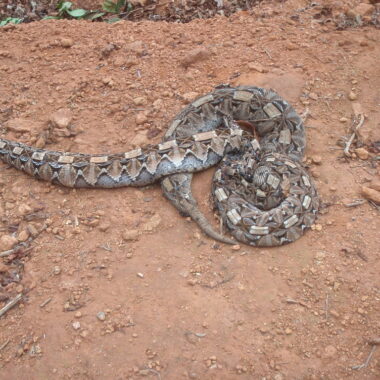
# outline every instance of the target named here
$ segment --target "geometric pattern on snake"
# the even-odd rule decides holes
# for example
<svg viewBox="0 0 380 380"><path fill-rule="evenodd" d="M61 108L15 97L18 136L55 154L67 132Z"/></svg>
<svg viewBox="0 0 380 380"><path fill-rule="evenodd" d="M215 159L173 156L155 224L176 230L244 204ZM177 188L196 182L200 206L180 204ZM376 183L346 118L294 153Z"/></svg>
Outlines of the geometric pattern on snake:
<svg viewBox="0 0 380 380"><path fill-rule="evenodd" d="M208 131L223 123L223 117L227 116L233 120L242 120L254 125L259 137L259 141L245 143L238 152L231 152L224 156L219 168L215 173L212 192L215 205L219 212L223 222L237 240L253 246L277 246L295 241L315 222L319 206L319 198L313 181L301 164L306 145L305 128L302 120L292 107L274 91L252 86L231 87L227 85L221 85L212 92L195 100L174 118L165 136L167 140L190 135L196 131ZM164 194L182 214L191 216L206 234L217 240L227 243L235 243L214 230L199 209L191 191L192 173L168 175L161 183Z"/></svg>
<svg viewBox="0 0 380 380"><path fill-rule="evenodd" d="M302 120L288 103L271 90L248 86L231 87L220 86L210 93L195 100L174 118L161 144L139 148L126 152L105 155L47 151L0 138L0 160L39 179L70 187L111 188L125 186L144 186L160 180L165 195L182 214L190 216L208 236L223 242L232 244L236 242L215 231L199 209L191 191L192 173L211 167L222 161L216 172L213 185L213 197L222 219L235 238L250 245L267 246L281 245L296 240L315 221L319 202L314 184L301 164L305 146L305 134ZM259 136L258 141L236 124L233 120L243 120L254 125Z"/></svg>

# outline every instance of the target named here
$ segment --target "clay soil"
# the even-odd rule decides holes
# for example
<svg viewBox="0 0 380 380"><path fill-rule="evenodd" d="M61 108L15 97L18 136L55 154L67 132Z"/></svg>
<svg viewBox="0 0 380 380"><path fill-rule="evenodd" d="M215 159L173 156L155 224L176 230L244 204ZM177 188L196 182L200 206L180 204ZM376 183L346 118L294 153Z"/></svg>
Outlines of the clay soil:
<svg viewBox="0 0 380 380"><path fill-rule="evenodd" d="M58 150L103 153L129 150L134 145L159 143L171 118L195 97L208 92L221 83L258 85L275 89L307 118L307 152L305 162L316 182L323 205L317 224L298 241L286 246L268 249L219 244L202 234L196 224L180 215L164 198L158 185L110 190L67 189L37 180L0 163L0 237L3 243L15 238L27 246L12 254L0 257L0 309L20 293L24 298L0 318L0 379L276 379L380 379L380 368L380 333L380 250L378 205L363 198L361 186L374 187L379 180L378 160L380 85L380 31L372 24L337 26L336 18L358 5L358 1L323 2L312 7L310 1L290 0L286 2L263 2L250 10L186 23L124 21L113 24L71 20L49 20L3 27L0 31L0 117L1 137ZM217 226L209 196L213 169L195 175L194 191L204 213ZM359 110L366 116L359 135L350 150L365 149L344 158L342 144L351 133L352 115Z"/></svg>

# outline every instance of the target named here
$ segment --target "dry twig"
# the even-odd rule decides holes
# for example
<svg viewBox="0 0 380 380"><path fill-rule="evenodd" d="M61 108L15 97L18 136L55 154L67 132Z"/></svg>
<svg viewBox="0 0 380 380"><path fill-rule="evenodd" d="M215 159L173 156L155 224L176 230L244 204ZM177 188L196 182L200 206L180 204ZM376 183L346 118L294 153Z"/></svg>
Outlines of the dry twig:
<svg viewBox="0 0 380 380"><path fill-rule="evenodd" d="M366 201L365 199L358 199L354 200L354 201L350 203L344 204L345 207L355 207L363 204L367 202Z"/></svg>
<svg viewBox="0 0 380 380"><path fill-rule="evenodd" d="M356 126L355 128L354 126L353 132L351 136L347 142L344 149L344 155L347 157L351 157L349 150L354 139L357 134L358 131L362 126L365 120L363 114L359 114L359 121ZM355 123L356 119L354 119L353 124Z"/></svg>
<svg viewBox="0 0 380 380"><path fill-rule="evenodd" d="M377 348L376 344L375 346L374 344L365 362L359 365L352 366L351 368L354 370L359 370L368 366L373 355Z"/></svg>
<svg viewBox="0 0 380 380"><path fill-rule="evenodd" d="M290 298L286 299L286 303L293 304L297 304L304 307L309 308L309 306L305 303L304 302L292 299L288 299Z"/></svg>
<svg viewBox="0 0 380 380"><path fill-rule="evenodd" d="M48 304L52 299L52 297L49 297L49 298L45 300L45 301L40 304L41 309L42 308Z"/></svg>
<svg viewBox="0 0 380 380"><path fill-rule="evenodd" d="M0 352L2 350L9 344L10 340L9 339L3 343L0 347Z"/></svg>
<svg viewBox="0 0 380 380"><path fill-rule="evenodd" d="M1 309L0 310L0 317L2 316L19 302L21 301L22 297L22 292L15 297L15 298L10 301Z"/></svg>

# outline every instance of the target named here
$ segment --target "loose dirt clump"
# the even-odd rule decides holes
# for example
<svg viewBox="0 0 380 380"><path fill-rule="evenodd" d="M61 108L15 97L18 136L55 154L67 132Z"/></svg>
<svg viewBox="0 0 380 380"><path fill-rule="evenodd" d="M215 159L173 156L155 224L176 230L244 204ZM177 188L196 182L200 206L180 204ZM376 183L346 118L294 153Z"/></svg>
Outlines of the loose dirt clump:
<svg viewBox="0 0 380 380"><path fill-rule="evenodd" d="M379 11L379 2L290 0L285 2L264 1L246 11L183 23L145 20L109 23L72 20L47 20L0 27L0 137L53 150L99 153L127 151L138 145L160 143L172 117L194 98L208 92L221 83L257 85L272 88L291 103L306 120L307 144L305 164L313 177L324 205L317 222L302 238L289 245L270 249L222 245L203 235L194 222L183 217L166 202L158 185L137 189L66 189L37 180L0 163L0 379L240 379L370 379L380 378L380 329L379 146L380 30L370 21ZM195 175L194 192L205 215L217 225L209 196L213 169ZM360 23L337 30L336 17L361 12Z"/></svg>

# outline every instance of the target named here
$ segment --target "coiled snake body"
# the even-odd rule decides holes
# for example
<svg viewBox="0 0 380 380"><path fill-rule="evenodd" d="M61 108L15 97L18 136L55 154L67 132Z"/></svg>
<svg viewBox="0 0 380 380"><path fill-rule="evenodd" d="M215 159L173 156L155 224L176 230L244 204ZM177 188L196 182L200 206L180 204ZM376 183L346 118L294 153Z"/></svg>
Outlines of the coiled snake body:
<svg viewBox="0 0 380 380"><path fill-rule="evenodd" d="M215 231L198 208L191 191L192 173L206 169L221 162L214 175L213 197L222 219L236 239L253 246L275 246L291 242L299 238L315 221L319 204L316 188L301 163L305 148L305 133L302 120L288 103L273 91L251 86L230 87L222 85L210 93L195 100L174 118L160 145L139 148L118 154L98 155L47 151L0 138L0 160L38 178L69 187L96 187L111 188L125 186L143 186L160 180L164 194L182 214L191 216L206 234L222 242L231 243L236 242ZM258 139L241 129L233 120L242 120L255 126L258 135Z"/></svg>

